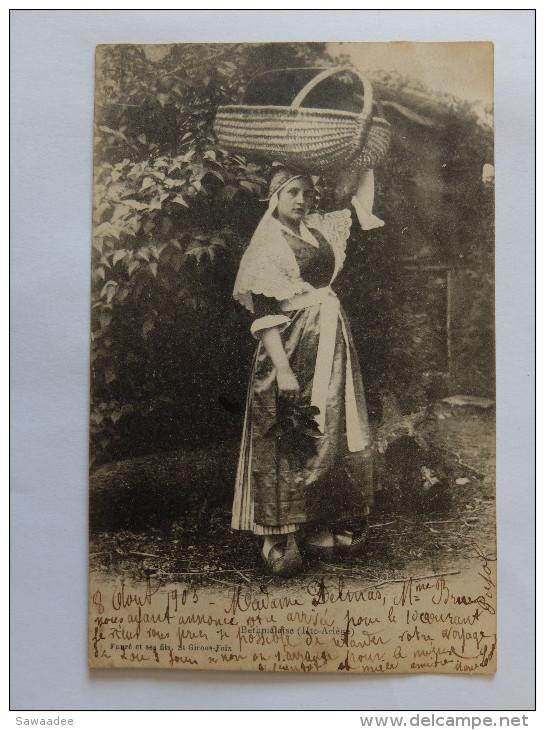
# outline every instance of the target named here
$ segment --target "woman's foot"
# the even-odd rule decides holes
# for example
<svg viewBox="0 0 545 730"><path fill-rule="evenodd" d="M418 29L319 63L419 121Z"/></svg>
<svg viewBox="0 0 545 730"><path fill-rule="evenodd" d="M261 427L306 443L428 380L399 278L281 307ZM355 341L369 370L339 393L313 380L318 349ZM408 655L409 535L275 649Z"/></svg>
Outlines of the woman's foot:
<svg viewBox="0 0 545 730"><path fill-rule="evenodd" d="M271 535L265 537L262 549L262 556L265 563L273 575L286 577L294 574L298 572L302 566L302 559L293 533L286 535Z"/></svg>
<svg viewBox="0 0 545 730"><path fill-rule="evenodd" d="M306 533L304 547L304 551L307 557L314 559L329 559L335 556L337 553L338 542L336 534L330 527L317 525L310 528Z"/></svg>
<svg viewBox="0 0 545 730"><path fill-rule="evenodd" d="M326 559L349 554L357 554L363 547L367 539L367 527L352 531L348 530L334 529L323 526L316 526L307 532L304 548L307 555L312 558Z"/></svg>
<svg viewBox="0 0 545 730"><path fill-rule="evenodd" d="M361 553L367 542L368 536L368 529L367 525L357 530L351 531L346 531L346 534L350 535L350 540L345 553L351 555L357 555Z"/></svg>

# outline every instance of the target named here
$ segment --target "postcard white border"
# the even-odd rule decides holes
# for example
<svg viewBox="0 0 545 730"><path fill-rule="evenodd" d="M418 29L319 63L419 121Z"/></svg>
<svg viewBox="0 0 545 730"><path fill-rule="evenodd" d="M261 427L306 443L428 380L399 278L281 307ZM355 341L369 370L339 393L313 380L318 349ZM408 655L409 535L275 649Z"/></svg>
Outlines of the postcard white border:
<svg viewBox="0 0 545 730"><path fill-rule="evenodd" d="M12 541L12 710L141 709L194 709L501 710L533 709L534 702L534 455L534 323L534 13L529 10L460 10L258 11L14 10L11 15L11 153ZM89 278L93 72L94 47L96 43L242 41L262 40L429 41L490 40L495 43L496 73L498 454L499 604L499 669L496 677L406 676L395 677L281 676L252 673L206 673L114 670L89 673L86 666L87 432Z"/></svg>

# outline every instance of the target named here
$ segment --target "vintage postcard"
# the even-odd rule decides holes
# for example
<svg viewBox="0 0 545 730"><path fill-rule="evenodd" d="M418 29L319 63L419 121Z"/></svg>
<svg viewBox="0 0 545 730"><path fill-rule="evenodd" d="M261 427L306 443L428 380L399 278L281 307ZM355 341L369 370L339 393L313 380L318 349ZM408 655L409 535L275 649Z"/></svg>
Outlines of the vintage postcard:
<svg viewBox="0 0 545 730"><path fill-rule="evenodd" d="M496 669L495 413L493 45L485 41L452 43L261 43L98 46L96 62L91 321L89 663L92 668L159 668L379 674L406 673L492 674Z"/></svg>

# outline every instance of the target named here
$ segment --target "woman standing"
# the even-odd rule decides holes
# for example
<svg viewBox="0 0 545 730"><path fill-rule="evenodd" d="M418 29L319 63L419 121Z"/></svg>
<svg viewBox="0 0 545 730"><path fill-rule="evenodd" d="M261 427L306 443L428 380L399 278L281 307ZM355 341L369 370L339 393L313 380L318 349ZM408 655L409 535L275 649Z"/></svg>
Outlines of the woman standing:
<svg viewBox="0 0 545 730"><path fill-rule="evenodd" d="M270 571L281 576L296 572L303 565L300 550L323 556L355 550L364 543L366 519L373 502L371 441L360 370L348 323L331 285L342 267L351 224L350 210L309 215L314 198L314 186L309 176L282 168L274 174L270 184L268 209L258 226L240 264L233 296L255 316L250 332L259 340L250 380L233 507L232 529L251 531L263 538L262 555ZM360 179L358 189L352 201L362 228L367 230L384 224L372 214L373 171L367 171Z"/></svg>

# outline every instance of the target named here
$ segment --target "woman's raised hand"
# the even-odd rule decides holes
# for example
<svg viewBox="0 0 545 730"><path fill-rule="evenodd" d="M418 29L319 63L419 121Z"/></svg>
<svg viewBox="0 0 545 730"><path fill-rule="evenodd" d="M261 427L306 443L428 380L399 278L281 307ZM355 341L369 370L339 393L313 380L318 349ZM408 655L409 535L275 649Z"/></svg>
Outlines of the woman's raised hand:
<svg viewBox="0 0 545 730"><path fill-rule="evenodd" d="M337 175L335 187L335 191L339 199L355 193L358 188L361 171L353 166L347 166Z"/></svg>
<svg viewBox="0 0 545 730"><path fill-rule="evenodd" d="M277 370L276 377L280 396L290 400L294 400L300 392L300 387L296 377L290 367L281 369Z"/></svg>

